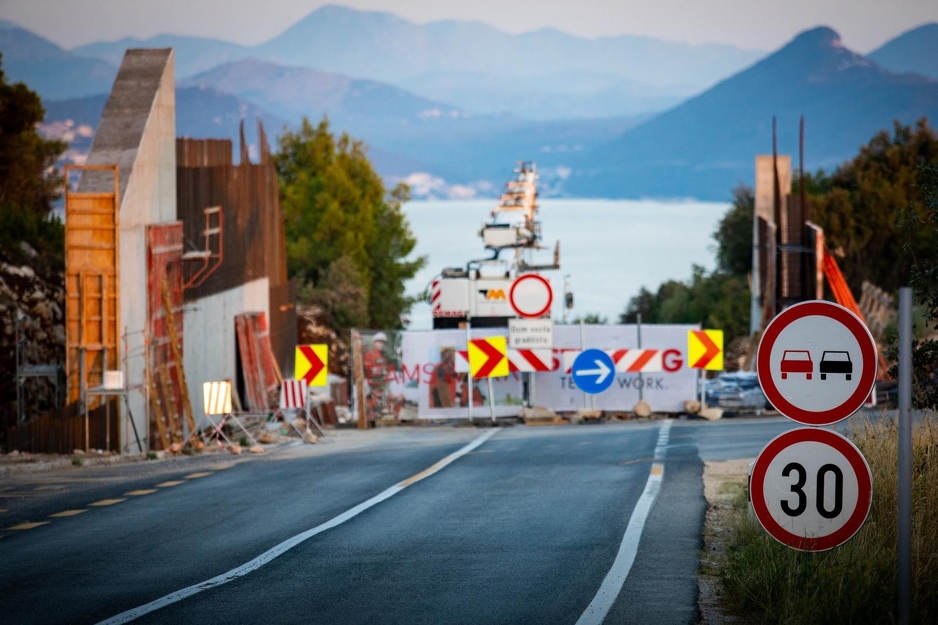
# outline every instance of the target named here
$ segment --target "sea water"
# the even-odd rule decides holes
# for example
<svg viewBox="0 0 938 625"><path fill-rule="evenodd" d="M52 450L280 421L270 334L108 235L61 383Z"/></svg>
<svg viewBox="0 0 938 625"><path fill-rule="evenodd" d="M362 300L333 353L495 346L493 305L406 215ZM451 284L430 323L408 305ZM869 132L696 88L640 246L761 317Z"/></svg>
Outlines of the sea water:
<svg viewBox="0 0 938 625"><path fill-rule="evenodd" d="M551 282L554 292L553 318L560 323L564 317L563 296L565 280L574 296L574 308L565 312L568 321L596 314L610 323L617 323L632 297L637 296L643 288L655 294L660 285L668 280L689 281L695 264L711 272L715 266L716 241L712 235L731 206L727 203L709 203L689 201L544 199L538 202L542 242L546 249L533 254L528 262L551 265L555 242L560 241L560 269L543 273ZM490 213L498 204L493 200L416 201L405 204L403 210L418 244L410 257L427 256L427 266L405 285L408 296L421 294L444 268L465 268L468 261L492 258L492 252L484 248L479 234L482 226L492 220ZM421 301L412 307L408 329L432 330L432 315L429 303ZM500 213L498 223L513 223L521 219L521 213ZM505 260L513 259L513 251L507 250L500 255Z"/></svg>

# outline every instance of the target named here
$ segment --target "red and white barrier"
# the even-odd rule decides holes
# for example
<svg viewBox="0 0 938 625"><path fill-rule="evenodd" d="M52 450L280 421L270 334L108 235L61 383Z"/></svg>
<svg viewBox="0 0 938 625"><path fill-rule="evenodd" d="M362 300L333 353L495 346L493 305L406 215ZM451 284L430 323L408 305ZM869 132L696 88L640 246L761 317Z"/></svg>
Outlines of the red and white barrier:
<svg viewBox="0 0 938 625"><path fill-rule="evenodd" d="M306 380L302 379L298 380L292 379L288 379L283 381L280 394L280 409L304 409L307 390Z"/></svg>
<svg viewBox="0 0 938 625"><path fill-rule="evenodd" d="M548 372L556 370L558 364L553 357L553 349L516 349L508 348L507 353L510 372ZM458 373L466 373L470 371L467 350L456 350L455 366Z"/></svg>
<svg viewBox="0 0 938 625"><path fill-rule="evenodd" d="M615 365L615 371L619 373L647 373L663 371L662 350L654 349L617 349L613 350L602 350L612 358ZM575 360L582 350L564 350L563 355L563 369L565 373L570 374Z"/></svg>

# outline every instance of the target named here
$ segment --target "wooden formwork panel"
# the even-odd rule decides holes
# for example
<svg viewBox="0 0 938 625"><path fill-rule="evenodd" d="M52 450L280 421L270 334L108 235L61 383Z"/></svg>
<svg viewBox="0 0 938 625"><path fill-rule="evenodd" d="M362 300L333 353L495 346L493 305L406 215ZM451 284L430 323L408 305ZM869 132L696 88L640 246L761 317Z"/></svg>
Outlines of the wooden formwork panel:
<svg viewBox="0 0 938 625"><path fill-rule="evenodd" d="M118 170L116 166L66 166L65 176L68 181L69 169L113 171L114 193L87 193L65 192L66 338L67 403L71 404L81 400L83 389L101 385L104 370L118 369L120 313L119 298L119 235Z"/></svg>

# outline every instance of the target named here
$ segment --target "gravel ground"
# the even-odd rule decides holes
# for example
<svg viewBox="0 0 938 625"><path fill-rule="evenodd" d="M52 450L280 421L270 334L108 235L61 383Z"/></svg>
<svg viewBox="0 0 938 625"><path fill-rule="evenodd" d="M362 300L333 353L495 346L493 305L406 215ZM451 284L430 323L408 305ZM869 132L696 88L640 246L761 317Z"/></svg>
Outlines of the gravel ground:
<svg viewBox="0 0 938 625"><path fill-rule="evenodd" d="M747 481L749 463L755 459L743 459L713 462L705 462L703 478L705 495L708 506L705 518L704 537L704 545L698 577L698 600L700 612L699 625L719 625L744 623L741 619L725 613L720 606L718 591L718 580L714 573L714 568L718 566L729 539L729 522L732 500Z"/></svg>

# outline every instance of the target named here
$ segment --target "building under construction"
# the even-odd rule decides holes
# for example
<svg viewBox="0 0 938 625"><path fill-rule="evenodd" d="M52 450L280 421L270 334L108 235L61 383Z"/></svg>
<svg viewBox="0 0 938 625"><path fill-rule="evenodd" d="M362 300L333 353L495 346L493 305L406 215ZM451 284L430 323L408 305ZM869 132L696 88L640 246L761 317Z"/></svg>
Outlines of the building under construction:
<svg viewBox="0 0 938 625"><path fill-rule="evenodd" d="M172 49L127 50L106 104L86 165L66 168L66 180L79 179L66 193L66 386L64 414L38 418L19 425L8 433L10 447L62 453L87 448L137 452L178 446L198 427L203 415L201 396L189 397L189 389L200 393L204 381L232 380L244 410L267 411L285 369L292 370L296 331L295 296L287 279L285 242L276 172L260 127L259 163L251 163L242 133L237 164L228 140L176 139L174 57Z"/></svg>

